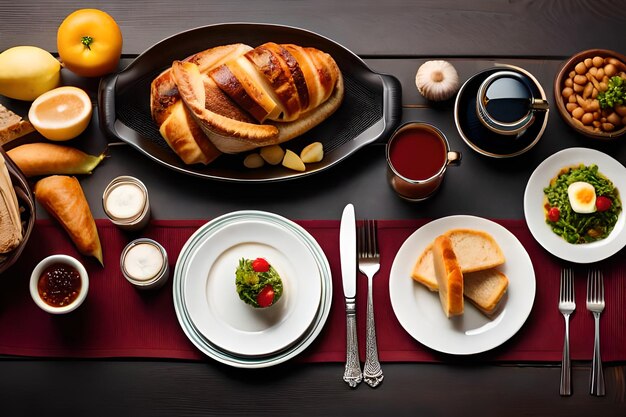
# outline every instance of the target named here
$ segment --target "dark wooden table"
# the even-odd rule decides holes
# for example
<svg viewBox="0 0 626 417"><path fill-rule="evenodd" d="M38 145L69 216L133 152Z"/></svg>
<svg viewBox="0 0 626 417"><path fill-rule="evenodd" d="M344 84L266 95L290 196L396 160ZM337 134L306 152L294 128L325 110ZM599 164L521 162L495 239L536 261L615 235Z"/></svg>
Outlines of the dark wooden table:
<svg viewBox="0 0 626 417"><path fill-rule="evenodd" d="M173 172L153 162L126 145L110 146L111 157L82 183L95 216L104 217L100 202L102 190L113 177L124 174L139 176L150 189L154 218L209 218L238 209L270 210L292 219L339 219L344 204L354 202L358 218L435 218L453 214L471 214L491 218L523 218L522 198L526 181L537 164L556 151L577 145L602 150L626 164L626 148L621 141L598 143L571 132L555 111L550 112L548 127L541 141L527 154L513 159L495 160L478 155L463 142L454 125L452 105L430 106L418 93L414 85L415 72L423 61L434 58L449 59L457 68L462 81L497 62L521 66L537 77L552 103L552 83L559 67L568 56L583 49L604 48L626 53L626 5L625 1L445 1L200 1L111 1L96 4L115 18L124 32L123 67L149 46L180 31L204 25L229 22L255 22L283 24L308 29L332 39L359 54L374 71L396 75L403 85L403 120L427 120L443 130L454 149L464 152L462 166L450 170L438 195L423 204L409 204L396 197L385 183L384 146L367 146L331 170L297 181L257 186L206 181ZM48 360L10 357L0 359L0 405L3 415L132 415L136 416L231 415L485 415L622 416L626 414L626 367L620 363L606 364L607 397L598 398L588 395L589 361L573 363L574 396L566 398L558 396L560 363L489 364L466 361L436 364L383 363L385 382L374 391L363 384L353 391L342 382L343 364L282 365L262 370L239 370L212 361L194 362L159 360ZM35 45L55 53L57 26L70 11L91 5L77 1L36 1L0 2L0 51L15 45ZM73 144L89 151L101 150L106 143L94 120L85 136ZM64 82L80 84L95 93L98 81L78 79L64 70ZM27 109L27 104L2 99L16 108Z"/></svg>

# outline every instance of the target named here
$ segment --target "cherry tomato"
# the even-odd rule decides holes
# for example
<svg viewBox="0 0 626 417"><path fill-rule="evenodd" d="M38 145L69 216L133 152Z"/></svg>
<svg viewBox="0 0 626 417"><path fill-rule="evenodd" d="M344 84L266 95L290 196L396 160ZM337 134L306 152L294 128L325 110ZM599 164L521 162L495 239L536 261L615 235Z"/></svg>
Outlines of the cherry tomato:
<svg viewBox="0 0 626 417"><path fill-rule="evenodd" d="M65 67L80 76L91 77L101 76L116 70L120 59L123 41L121 31L115 20L105 12L95 9L79 9L67 16L59 27L57 34L57 46L59 55Z"/></svg>
<svg viewBox="0 0 626 417"><path fill-rule="evenodd" d="M269 263L263 258L256 258L252 263L252 268L253 268L255 272L265 272L269 271L269 267L270 267Z"/></svg>
<svg viewBox="0 0 626 417"><path fill-rule="evenodd" d="M596 207L597 211L602 212L603 212L611 208L612 202L610 199L604 196L598 196L596 200Z"/></svg>
<svg viewBox="0 0 626 417"><path fill-rule="evenodd" d="M558 207L551 207L548 212L548 219L552 222L556 222L559 220L560 216L560 211Z"/></svg>
<svg viewBox="0 0 626 417"><path fill-rule="evenodd" d="M270 285L266 285L259 293L257 296L257 303L258 303L260 307L265 308L263 307L268 307L273 304L275 293L272 286Z"/></svg>

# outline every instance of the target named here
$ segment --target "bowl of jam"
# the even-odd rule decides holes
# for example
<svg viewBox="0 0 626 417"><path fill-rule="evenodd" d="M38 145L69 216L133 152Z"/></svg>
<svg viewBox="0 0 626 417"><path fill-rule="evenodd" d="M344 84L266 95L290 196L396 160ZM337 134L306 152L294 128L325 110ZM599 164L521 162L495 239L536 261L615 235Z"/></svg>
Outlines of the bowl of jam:
<svg viewBox="0 0 626 417"><path fill-rule="evenodd" d="M83 265L73 257L66 255L58 254L44 258L33 270L30 281L30 292L33 299L38 306L45 311L54 314L63 314L71 312L80 306L87 296L89 285L88 275Z"/></svg>

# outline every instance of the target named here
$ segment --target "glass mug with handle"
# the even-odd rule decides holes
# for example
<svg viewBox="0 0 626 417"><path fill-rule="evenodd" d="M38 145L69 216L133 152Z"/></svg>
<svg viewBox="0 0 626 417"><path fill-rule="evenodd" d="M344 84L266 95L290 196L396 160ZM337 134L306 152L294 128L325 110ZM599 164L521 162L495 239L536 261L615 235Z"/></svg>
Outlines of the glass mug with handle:
<svg viewBox="0 0 626 417"><path fill-rule="evenodd" d="M399 127L392 135L387 144L386 150L387 170L387 178L391 187L400 197L409 201L422 201L432 196L441 184L448 166L460 164L462 153L450 150L449 144L444 134L436 127L427 123L415 122L408 122Z"/></svg>

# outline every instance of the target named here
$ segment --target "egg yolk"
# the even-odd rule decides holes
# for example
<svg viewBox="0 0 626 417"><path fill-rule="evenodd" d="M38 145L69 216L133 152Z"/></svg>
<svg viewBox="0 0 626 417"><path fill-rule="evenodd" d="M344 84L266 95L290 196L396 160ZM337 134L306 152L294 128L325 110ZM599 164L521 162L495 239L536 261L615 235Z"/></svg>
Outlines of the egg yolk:
<svg viewBox="0 0 626 417"><path fill-rule="evenodd" d="M582 204L587 204L591 203L595 195L594 189L590 189L585 187L581 187L576 191L575 196L576 200Z"/></svg>

